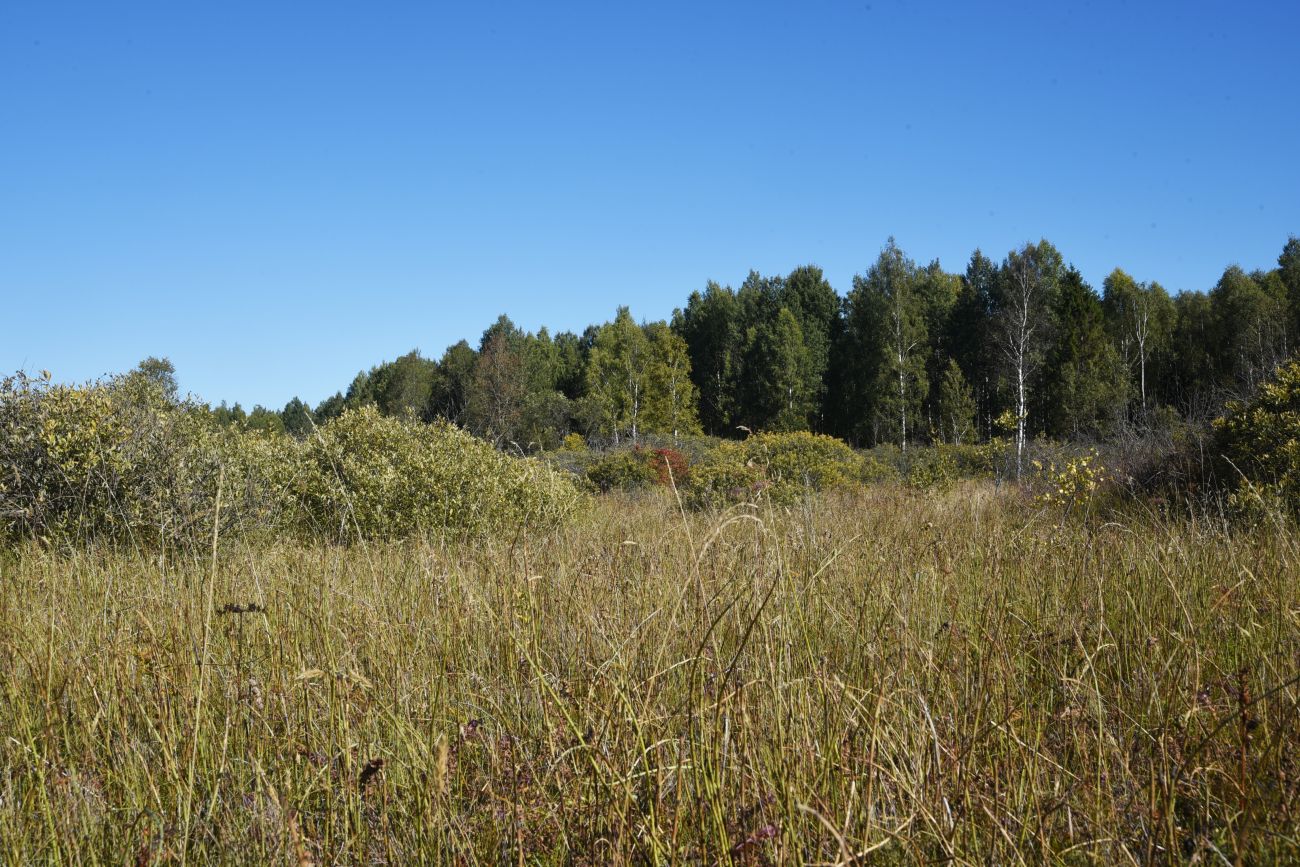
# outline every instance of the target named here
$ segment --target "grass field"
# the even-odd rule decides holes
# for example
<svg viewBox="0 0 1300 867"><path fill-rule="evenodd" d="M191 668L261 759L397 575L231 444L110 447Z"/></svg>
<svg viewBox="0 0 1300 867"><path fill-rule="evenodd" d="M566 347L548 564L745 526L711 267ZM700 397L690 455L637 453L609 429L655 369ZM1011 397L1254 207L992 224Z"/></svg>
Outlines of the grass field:
<svg viewBox="0 0 1300 867"><path fill-rule="evenodd" d="M22 549L0 561L0 852L7 863L949 863L1288 863L1300 858L1300 592L1296 535L1277 526L1230 534L1213 523L1145 516L1084 522L1038 511L1010 488L969 481L942 495L882 486L789 509L683 514L670 494L604 498L568 529L487 541L247 548L231 543L185 557Z"/></svg>

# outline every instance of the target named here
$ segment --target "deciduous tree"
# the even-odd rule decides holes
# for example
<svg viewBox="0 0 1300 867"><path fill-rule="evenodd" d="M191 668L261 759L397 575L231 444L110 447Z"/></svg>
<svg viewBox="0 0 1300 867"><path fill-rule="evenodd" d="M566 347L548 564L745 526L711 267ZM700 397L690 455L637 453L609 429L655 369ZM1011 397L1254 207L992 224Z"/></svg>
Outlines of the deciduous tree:
<svg viewBox="0 0 1300 867"><path fill-rule="evenodd" d="M1028 428L1031 391L1033 380L1040 368L1052 333L1054 304L1063 267L1062 257L1051 244L1043 240L1036 244L1027 244L1019 250L1010 252L1004 261L996 285L993 316L993 339L1001 355L1012 384L1016 424L1015 433L1017 479L1021 476Z"/></svg>

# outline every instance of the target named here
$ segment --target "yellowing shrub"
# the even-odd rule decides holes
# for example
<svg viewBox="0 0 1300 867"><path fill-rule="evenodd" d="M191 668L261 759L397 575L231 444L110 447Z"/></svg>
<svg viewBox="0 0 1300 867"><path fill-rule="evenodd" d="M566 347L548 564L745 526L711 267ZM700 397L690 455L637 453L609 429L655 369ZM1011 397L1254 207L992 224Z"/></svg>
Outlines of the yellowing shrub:
<svg viewBox="0 0 1300 867"><path fill-rule="evenodd" d="M438 529L453 529L470 533L554 527L570 516L579 505L580 495L572 483L541 461L512 457L448 423L424 424L382 416L374 407L366 407L344 413L302 444L297 470L290 489L298 507L301 528L337 538L395 538Z"/></svg>
<svg viewBox="0 0 1300 867"><path fill-rule="evenodd" d="M1231 496L1232 504L1243 512L1258 517L1258 512L1279 509L1300 515L1300 361L1293 360L1280 368L1272 379L1263 385L1251 401L1228 403L1224 416L1214 422L1217 443L1225 464L1221 471L1236 489Z"/></svg>
<svg viewBox="0 0 1300 867"><path fill-rule="evenodd" d="M186 544L210 535L219 484L222 489L222 523L231 530L272 526L281 506L276 492L266 484L267 470L286 461L285 448L239 429L222 430L195 408L175 405L123 378L81 386L57 385L19 375L0 381L0 538L36 537L47 541L102 538L151 547Z"/></svg>
<svg viewBox="0 0 1300 867"><path fill-rule="evenodd" d="M1066 460L1061 465L1051 462L1045 466L1039 461L1033 461L1032 465L1038 472L1038 484L1040 491L1036 498L1040 504L1059 508L1069 511L1080 509L1087 510L1109 480L1109 474L1101 462L1097 451L1093 449L1086 453Z"/></svg>
<svg viewBox="0 0 1300 867"><path fill-rule="evenodd" d="M854 450L835 437L803 432L756 434L741 442L724 442L691 469L688 500L697 507L714 507L765 498L778 503L791 503L809 492L839 489L892 478L895 474L889 467Z"/></svg>
<svg viewBox="0 0 1300 867"><path fill-rule="evenodd" d="M217 425L206 408L171 402L125 378L71 388L19 375L0 381L0 540L30 538L61 542L103 539L148 547L206 545L211 538L220 489L220 535L250 537L321 532L333 539L394 538L429 530L450 529L472 533L516 528L543 529L561 523L581 500L573 483L538 461L513 458L448 424L429 425L382 417L372 408L346 413L303 442L283 435Z"/></svg>

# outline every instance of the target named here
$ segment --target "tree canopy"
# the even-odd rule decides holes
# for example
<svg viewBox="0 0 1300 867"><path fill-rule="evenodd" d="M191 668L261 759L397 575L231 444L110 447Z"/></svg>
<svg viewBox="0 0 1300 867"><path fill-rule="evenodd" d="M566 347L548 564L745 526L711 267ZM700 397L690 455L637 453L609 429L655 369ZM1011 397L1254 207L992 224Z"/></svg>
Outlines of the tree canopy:
<svg viewBox="0 0 1300 867"><path fill-rule="evenodd" d="M372 405L383 415L449 420L503 447L532 450L556 447L571 432L609 444L699 434L741 438L748 431L808 431L831 434L858 445L928 441L967 442L995 436L1008 418L1020 452L1029 436L1099 439L1130 425L1145 426L1161 408L1204 419L1231 400L1249 394L1290 356L1300 324L1300 238L1285 242L1273 269L1250 271L1231 264L1209 291L1169 293L1156 281L1142 281L1116 267L1095 291L1057 248L1045 239L1009 250L999 263L977 248L960 272L948 271L936 260L921 266L891 237L841 297L816 265L802 265L781 276L749 271L739 289L709 280L666 320L638 321L628 307L618 307L612 320L575 332L526 331L503 314L473 344L461 339L435 359L415 350L357 374L349 386L312 408L294 397L281 411L222 406L212 411L221 422L306 436L314 424L337 416L345 409ZM130 374L138 387L178 401L175 371L167 359L149 358Z"/></svg>

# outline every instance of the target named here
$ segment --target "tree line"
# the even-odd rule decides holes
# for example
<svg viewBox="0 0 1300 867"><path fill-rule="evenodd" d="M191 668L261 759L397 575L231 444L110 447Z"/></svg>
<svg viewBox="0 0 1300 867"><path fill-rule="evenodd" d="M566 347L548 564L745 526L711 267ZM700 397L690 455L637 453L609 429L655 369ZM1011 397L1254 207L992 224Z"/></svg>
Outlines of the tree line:
<svg viewBox="0 0 1300 867"><path fill-rule="evenodd" d="M1206 419L1229 399L1249 392L1291 352L1300 328L1300 238L1289 238L1274 269L1248 272L1231 265L1208 292L1184 291L1172 296L1158 282L1141 282L1117 267L1097 290L1046 240L1026 244L996 261L976 249L961 273L946 272L937 260L919 265L891 239L842 297L815 265L800 266L784 277L750 273L737 290L711 281L667 321L637 323L625 306L611 320L576 333L524 332L503 314L473 346L462 339L434 360L415 351L358 374L349 386L312 408L295 397L281 411L217 407L220 420L301 434L350 407L374 405L384 414L448 419L502 446L529 450L554 448L571 432L605 444L704 433L731 438L755 430L809 430L832 434L856 445L972 442L1007 434L1021 447L1032 436L1092 440L1176 414L1189 419Z"/></svg>

